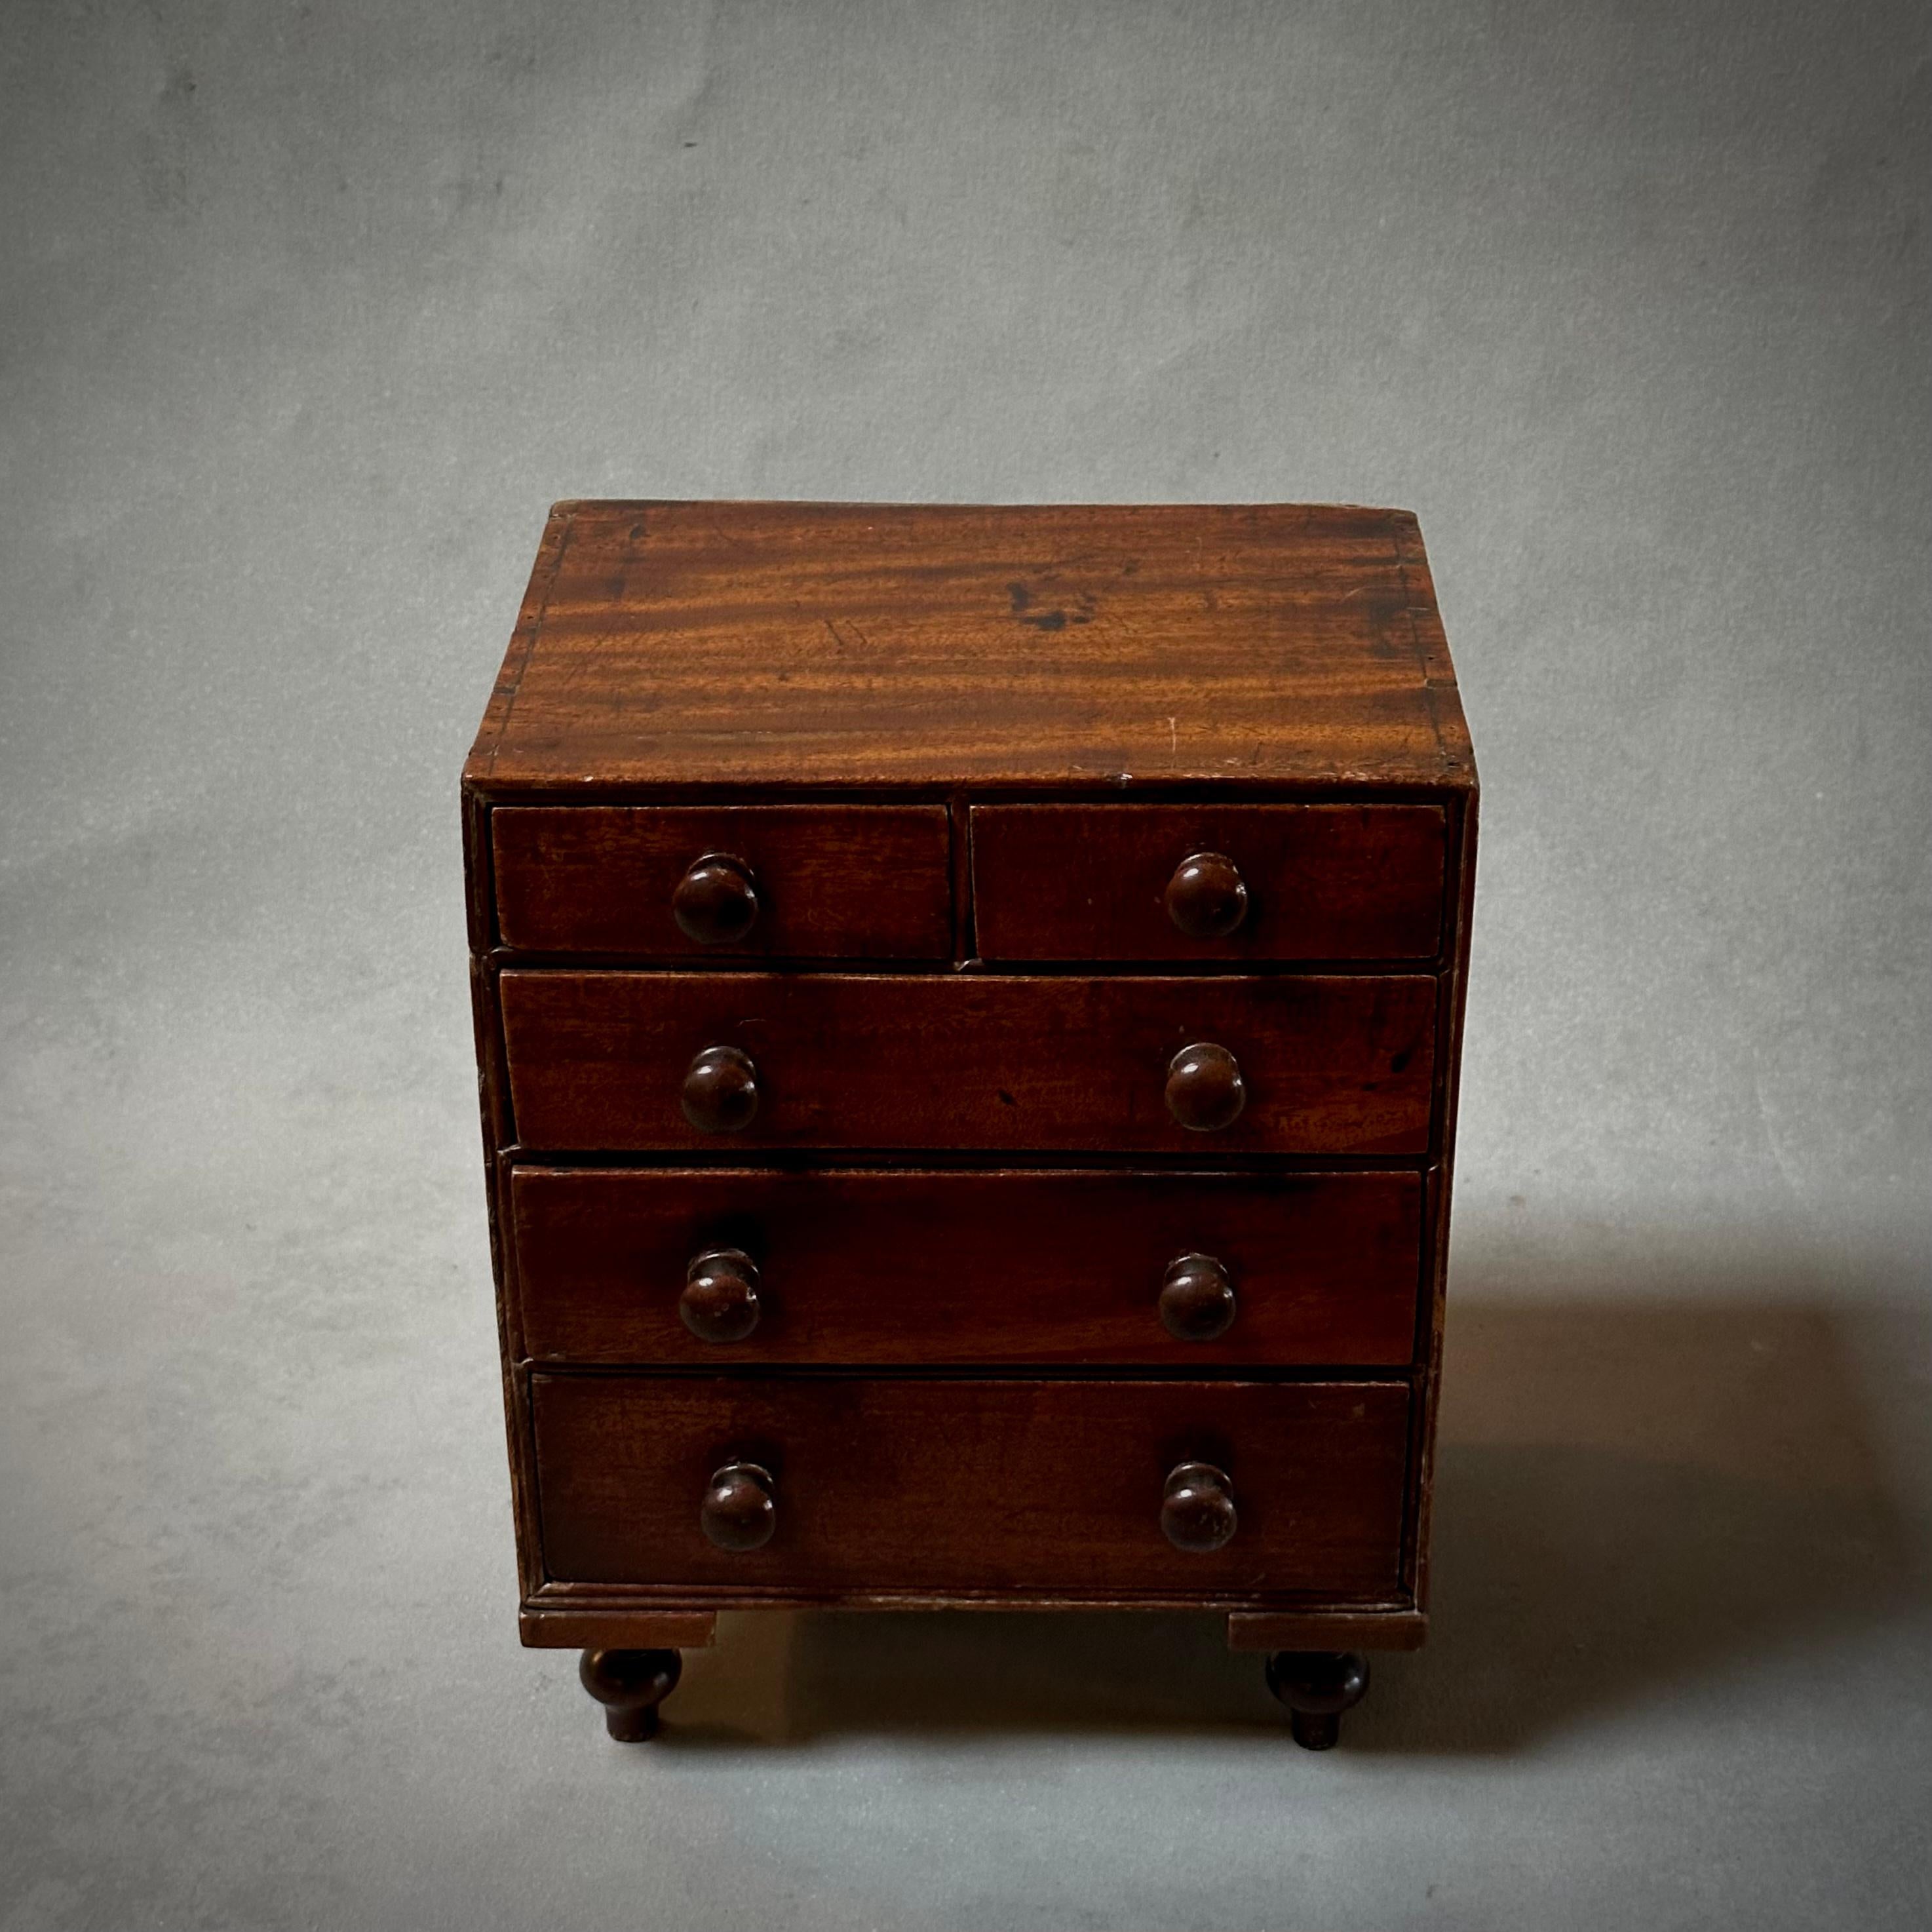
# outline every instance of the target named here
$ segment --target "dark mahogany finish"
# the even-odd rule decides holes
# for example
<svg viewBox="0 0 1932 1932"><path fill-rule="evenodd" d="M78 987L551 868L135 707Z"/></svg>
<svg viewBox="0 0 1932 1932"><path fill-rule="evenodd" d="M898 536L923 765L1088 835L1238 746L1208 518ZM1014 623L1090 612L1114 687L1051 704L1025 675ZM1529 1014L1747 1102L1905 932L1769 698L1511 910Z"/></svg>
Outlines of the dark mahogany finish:
<svg viewBox="0 0 1932 1932"><path fill-rule="evenodd" d="M1442 942L1447 819L1440 805L1211 804L1208 805L1006 805L974 807L970 814L976 920L981 952L989 959L1148 962L1424 961L1434 958Z"/></svg>
<svg viewBox="0 0 1932 1932"><path fill-rule="evenodd" d="M608 1732L612 1738L623 1742L646 1742L656 1734L659 1726L658 1706L678 1684L682 1670L680 1651L662 1648L618 1649L587 1648L580 1662L580 1678L585 1689L604 1709Z"/></svg>
<svg viewBox="0 0 1932 1932"><path fill-rule="evenodd" d="M722 953L782 958L939 961L950 956L952 939L950 814L938 805L631 806L582 805L509 806L492 814L497 919L504 944L532 952L626 954L642 959L700 958ZM748 908L728 866L748 879L754 906Z"/></svg>
<svg viewBox="0 0 1932 1932"><path fill-rule="evenodd" d="M1415 1349L1425 1196L1415 1173L1239 1174L1099 1170L1040 1172L553 1168L519 1166L508 1192L522 1352L542 1364L721 1365L721 1346L693 1330L686 1311L693 1258L738 1250L756 1267L757 1328L729 1346L732 1362L910 1366L921 1364L1162 1366L1192 1373L1209 1364L1407 1366ZM1239 1318L1209 1339L1202 1329L1226 1309L1204 1274L1174 1286L1181 1259L1212 1257L1240 1296Z"/></svg>
<svg viewBox="0 0 1932 1932"><path fill-rule="evenodd" d="M710 946L734 945L746 938L756 922L760 904L752 868L742 861L726 854L707 854L688 867L670 896L674 922L685 936L699 944Z"/></svg>
<svg viewBox="0 0 1932 1932"><path fill-rule="evenodd" d="M770 1471L756 1462L732 1460L712 1472L700 1508L698 1520L705 1535L718 1550L731 1554L745 1554L761 1549L771 1540L777 1526L777 1506L775 1481Z"/></svg>
<svg viewBox="0 0 1932 1932"><path fill-rule="evenodd" d="M1362 1700L1370 1687L1370 1670L1367 1658L1359 1652L1278 1652L1268 1658L1264 1676L1271 1693L1291 1711L1291 1731L1296 1742L1311 1750L1330 1748L1339 1741L1340 1716Z"/></svg>
<svg viewBox="0 0 1932 1932"><path fill-rule="evenodd" d="M1476 836L1475 771L1418 528L1404 512L1311 506L1001 508L626 502L557 506L464 781L469 918L526 1642L576 1645L615 1736L648 1736L685 1644L708 1642L718 1611L764 1605L1190 1607L1224 1616L1231 1643L1274 1652L1268 1677L1303 1742L1324 1748L1367 1682L1356 1650L1422 1641L1456 1089Z"/></svg>
<svg viewBox="0 0 1932 1932"><path fill-rule="evenodd" d="M1090 1150L1195 1154L1197 1132L1215 1132L1217 1152L1421 1155L1429 1143L1437 988L1425 976L1117 978L517 971L504 971L500 985L512 1108L524 1147L558 1150L690 1149L726 1132L763 1148ZM1184 1048L1216 1045L1239 1066L1216 1059L1176 1066Z"/></svg>
<svg viewBox="0 0 1932 1932"><path fill-rule="evenodd" d="M758 1113L760 1098L755 1067L748 1054L734 1046L715 1046L704 1048L692 1058L680 1089L680 1102L684 1119L693 1130L707 1135L741 1132L750 1126Z"/></svg>
<svg viewBox="0 0 1932 1932"><path fill-rule="evenodd" d="M759 1272L752 1259L741 1250L726 1248L711 1250L693 1258L687 1268L686 1286L678 1300L679 1314L686 1328L701 1341L715 1346L742 1342L756 1330L763 1312L758 1291Z"/></svg>
<svg viewBox="0 0 1932 1932"><path fill-rule="evenodd" d="M828 1592L906 1591L962 1595L1012 1590L1159 1600L1196 1595L1245 1603L1262 1591L1372 1601L1398 1587L1409 1398L1402 1382L1322 1383L586 1376L544 1373L531 1384L546 1573L561 1582L661 1586L724 1600L730 1592L819 1599ZM1240 1498L1240 1534L1220 1549L1178 1550L1162 1531L1162 1486L1177 1463L1201 1459L1224 1471ZM774 1532L758 1548L722 1547L693 1504L748 1462L776 1478L771 1517L757 1508L754 1481L732 1478L734 1502Z"/></svg>
<svg viewBox="0 0 1932 1932"><path fill-rule="evenodd" d="M1160 1526L1168 1541L1182 1552L1205 1554L1221 1550L1234 1539L1240 1525L1230 1480L1224 1471L1206 1462L1190 1461L1176 1466L1166 1478L1160 1510Z"/></svg>
<svg viewBox="0 0 1932 1932"><path fill-rule="evenodd" d="M1156 1305L1163 1328L1178 1340L1203 1343L1221 1339L1232 1324L1239 1310L1232 1282L1226 1266L1213 1256L1193 1252L1176 1258L1166 1270Z"/></svg>
<svg viewBox="0 0 1932 1932"><path fill-rule="evenodd" d="M637 502L566 502L553 509L518 626L465 775L493 800L567 799L593 785L683 794L705 787L798 788L1045 787L1131 799L1148 788L1398 787L1463 794L1475 771L1415 518L1391 509L1307 506L964 506Z"/></svg>

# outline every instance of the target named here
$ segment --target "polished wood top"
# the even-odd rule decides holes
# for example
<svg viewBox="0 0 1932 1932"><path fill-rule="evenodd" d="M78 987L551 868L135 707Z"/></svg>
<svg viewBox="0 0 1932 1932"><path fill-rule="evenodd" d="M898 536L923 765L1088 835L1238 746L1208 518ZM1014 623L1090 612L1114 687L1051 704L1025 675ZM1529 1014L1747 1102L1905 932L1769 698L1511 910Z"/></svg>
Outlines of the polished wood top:
<svg viewBox="0 0 1932 1932"><path fill-rule="evenodd" d="M1295 506L998 506L580 501L553 509L514 635L465 775L470 787L498 796L598 785L642 791L716 784L772 788L1090 788L1132 793L1214 782L1294 790L1340 784L1471 790L1475 770L1416 519L1397 510Z"/></svg>

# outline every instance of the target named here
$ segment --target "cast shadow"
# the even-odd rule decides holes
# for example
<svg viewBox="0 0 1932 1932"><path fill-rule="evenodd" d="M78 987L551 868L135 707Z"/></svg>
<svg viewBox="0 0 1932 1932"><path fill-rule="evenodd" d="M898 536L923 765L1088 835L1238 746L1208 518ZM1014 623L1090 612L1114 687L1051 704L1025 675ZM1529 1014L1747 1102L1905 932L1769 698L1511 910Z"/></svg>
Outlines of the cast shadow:
<svg viewBox="0 0 1932 1932"><path fill-rule="evenodd" d="M1925 1588L1908 1530L1886 1495L1834 1306L1796 1294L1698 1305L1691 1280L1635 1300L1550 1292L1538 1300L1457 1297L1452 1306L1437 1474L1431 1642L1417 1655L1378 1654L1370 1697L1344 1724L1348 1748L1394 1753L1504 1754L1594 1718L1630 1711L1786 1652L1814 1672L1864 1632L1920 1606ZM686 1682L668 1708L663 1744L674 1750L807 1743L841 1735L1004 1733L1282 1730L1286 1718L1261 1687L1260 1658L1228 1652L1220 1618L1169 1614L845 1613L725 1617L714 1651L688 1654Z"/></svg>
<svg viewBox="0 0 1932 1932"><path fill-rule="evenodd" d="M1506 1752L1582 1724L1636 1710L1770 1665L1815 1678L1868 1632L1924 1608L1922 1553L1888 1492L1847 1348L1846 1304L1786 1298L1697 1305L1666 1291L1642 1300L1467 1303L1453 1317L1437 1475L1431 1642L1418 1656L1388 1659L1350 1741L1366 1748L1413 1752Z"/></svg>

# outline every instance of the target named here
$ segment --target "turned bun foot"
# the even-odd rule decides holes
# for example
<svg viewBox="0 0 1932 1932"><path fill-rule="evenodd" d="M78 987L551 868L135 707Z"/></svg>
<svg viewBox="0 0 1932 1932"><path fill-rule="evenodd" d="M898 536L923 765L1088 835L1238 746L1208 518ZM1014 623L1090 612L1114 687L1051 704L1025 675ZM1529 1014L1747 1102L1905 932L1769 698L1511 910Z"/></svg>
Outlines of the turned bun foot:
<svg viewBox="0 0 1932 1932"><path fill-rule="evenodd" d="M1331 1748L1339 1740L1340 1715L1360 1702L1369 1688L1370 1674L1368 1659L1359 1652L1277 1652L1270 1655L1265 1669L1266 1682L1271 1693L1290 1710L1292 1734L1298 1743L1312 1750Z"/></svg>
<svg viewBox="0 0 1932 1932"><path fill-rule="evenodd" d="M681 1652L674 1649L625 1650L586 1650L582 1654L579 1673L585 1690L604 1707L609 1736L622 1742L643 1742L655 1736L660 1724L657 1706L676 1687L682 1673Z"/></svg>

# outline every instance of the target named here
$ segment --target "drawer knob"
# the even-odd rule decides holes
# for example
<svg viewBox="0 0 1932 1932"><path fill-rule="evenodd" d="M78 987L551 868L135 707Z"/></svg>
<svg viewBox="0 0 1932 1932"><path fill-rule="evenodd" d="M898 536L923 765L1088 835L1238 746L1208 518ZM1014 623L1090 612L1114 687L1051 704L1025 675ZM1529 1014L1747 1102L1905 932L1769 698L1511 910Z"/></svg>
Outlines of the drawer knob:
<svg viewBox="0 0 1932 1932"><path fill-rule="evenodd" d="M1170 1542L1178 1549L1188 1552L1210 1552L1225 1546L1237 1533L1238 1518L1228 1477L1220 1468L1204 1462L1190 1461L1178 1465L1167 1477L1161 1512L1162 1528Z"/></svg>
<svg viewBox="0 0 1932 1932"><path fill-rule="evenodd" d="M735 1460L721 1466L712 1474L700 1508L700 1523L705 1535L718 1549L735 1554L760 1549L770 1540L776 1528L775 1484L770 1472L759 1464Z"/></svg>
<svg viewBox="0 0 1932 1932"><path fill-rule="evenodd" d="M1158 1311L1163 1326L1176 1340L1205 1342L1220 1337L1232 1326L1238 1310L1234 1288L1227 1270L1214 1257L1192 1252L1178 1258L1168 1267L1158 1300Z"/></svg>
<svg viewBox="0 0 1932 1932"><path fill-rule="evenodd" d="M1174 872L1166 890L1165 902L1172 922L1184 935L1198 939L1225 938L1244 923L1249 908L1249 890L1234 860L1218 852L1198 851L1184 858Z"/></svg>
<svg viewBox="0 0 1932 1932"><path fill-rule="evenodd" d="M1166 1103L1174 1120L1184 1128L1196 1132L1214 1131L1228 1126L1242 1112L1247 1096L1244 1079L1234 1056L1220 1045L1198 1042L1184 1048L1170 1060L1165 1090Z"/></svg>
<svg viewBox="0 0 1932 1932"><path fill-rule="evenodd" d="M672 914L680 930L694 942L709 946L730 944L744 938L754 925L760 908L754 875L745 862L725 854L710 853L694 861L682 875L672 896Z"/></svg>
<svg viewBox="0 0 1932 1932"><path fill-rule="evenodd" d="M682 1112L691 1125L702 1132L717 1133L740 1131L748 1125L758 1112L760 1095L755 1067L749 1056L736 1047L713 1046L702 1049L691 1061L682 1086Z"/></svg>
<svg viewBox="0 0 1932 1932"><path fill-rule="evenodd" d="M762 1312L758 1291L758 1270L748 1255L736 1249L716 1249L699 1254L688 1264L686 1283L679 1300L680 1313L687 1329L700 1340L710 1344L728 1344L744 1340L757 1328Z"/></svg>

